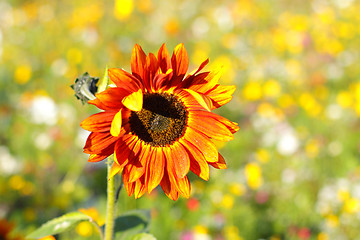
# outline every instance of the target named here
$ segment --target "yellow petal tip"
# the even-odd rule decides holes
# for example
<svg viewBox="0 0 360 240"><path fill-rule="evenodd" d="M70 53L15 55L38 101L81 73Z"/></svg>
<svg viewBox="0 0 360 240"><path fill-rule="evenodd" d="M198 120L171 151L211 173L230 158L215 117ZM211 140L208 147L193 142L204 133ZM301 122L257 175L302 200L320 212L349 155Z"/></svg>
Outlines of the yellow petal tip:
<svg viewBox="0 0 360 240"><path fill-rule="evenodd" d="M142 109L143 101L143 94L141 89L140 89L137 91L132 93L125 97L124 98L122 101L123 105L129 109L133 111L139 111Z"/></svg>
<svg viewBox="0 0 360 240"><path fill-rule="evenodd" d="M117 137L119 136L121 130L122 124L122 117L121 108L118 113L116 113L113 120L111 124L111 127L110 132L112 136Z"/></svg>

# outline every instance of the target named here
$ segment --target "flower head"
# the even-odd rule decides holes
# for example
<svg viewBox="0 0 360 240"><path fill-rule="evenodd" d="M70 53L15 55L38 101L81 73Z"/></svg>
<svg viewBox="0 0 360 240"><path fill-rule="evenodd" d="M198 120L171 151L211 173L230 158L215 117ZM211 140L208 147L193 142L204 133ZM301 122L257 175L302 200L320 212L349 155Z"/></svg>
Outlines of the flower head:
<svg viewBox="0 0 360 240"><path fill-rule="evenodd" d="M145 192L149 193L160 184L166 195L173 200L177 200L180 194L186 197L190 196L190 185L187 175L190 170L205 180L209 179L209 165L219 169L227 168L224 159L220 154L211 139L226 141L233 139L233 135L239 128L236 124L210 111L230 102L236 86L222 86L217 83L221 75L221 70L206 72L201 72L209 60L204 61L197 70L186 76L189 64L187 51L182 43L175 47L172 57L168 52L164 43L159 50L157 56L149 52L147 56L139 45L135 45L132 55L131 64L132 74L122 69L112 68L108 70L108 76L117 86L96 94L96 99L88 101L104 111L93 115L83 121L80 126L91 132L84 147L84 152L90 154L89 161L94 162L100 161L114 153L114 163L110 172L111 177L118 173L122 173L124 185L129 195L135 194L135 198L141 197Z"/></svg>

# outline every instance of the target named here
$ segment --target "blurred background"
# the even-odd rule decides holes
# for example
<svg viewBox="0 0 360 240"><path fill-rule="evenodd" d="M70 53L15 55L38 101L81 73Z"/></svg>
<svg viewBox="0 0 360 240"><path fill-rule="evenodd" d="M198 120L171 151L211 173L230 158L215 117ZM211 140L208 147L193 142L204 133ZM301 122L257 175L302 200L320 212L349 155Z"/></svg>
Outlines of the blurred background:
<svg viewBox="0 0 360 240"><path fill-rule="evenodd" d="M208 183L191 175L192 194L190 199L181 198L175 202L168 199L160 188L136 201L124 191L120 194L119 213L132 209L151 209L151 232L159 239L203 240L292 239L357 239L360 234L360 163L359 159L360 71L360 2L353 0L224 0L181 0L177 1L145 0L85 1L1 0L0 7L0 217L15 224L13 235L26 235L46 221L70 211L81 209L94 217L99 224L103 224L105 215L106 173L105 163L87 163L87 155L81 152L88 133L79 127L81 120L98 111L94 106L83 105L76 99L70 86L78 76L87 71L92 76L102 76L106 65L130 70L131 51L135 43L140 44L146 53L156 52L164 42L171 53L178 43L183 42L190 55L190 72L207 58L211 59L207 71L216 65L223 65L225 70L220 82L225 85L237 84L234 100L217 111L242 127L230 143L217 143L228 164L228 170L212 170ZM57 239L99 239L96 230L85 221L68 233L58 236Z"/></svg>

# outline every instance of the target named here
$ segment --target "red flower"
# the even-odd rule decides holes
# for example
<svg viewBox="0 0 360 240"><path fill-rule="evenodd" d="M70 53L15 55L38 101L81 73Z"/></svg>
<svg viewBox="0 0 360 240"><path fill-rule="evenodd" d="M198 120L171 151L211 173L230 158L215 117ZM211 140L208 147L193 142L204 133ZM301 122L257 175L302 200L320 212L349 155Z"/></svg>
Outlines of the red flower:
<svg viewBox="0 0 360 240"><path fill-rule="evenodd" d="M225 104L230 101L236 86L222 86L217 83L221 75L221 71L200 72L209 61L204 61L196 71L186 76L188 68L188 55L183 44L178 44L171 58L164 44L159 50L157 57L153 54L146 55L138 44L134 46L131 62L132 74L117 68L108 69L108 76L115 83L116 87L108 89L96 95L96 99L88 101L104 111L93 115L83 121L80 125L85 129L91 131L83 151L90 154L89 161L94 162L100 161L113 154L115 159L111 172L111 177L118 173L123 173L123 182L129 195L135 194L135 198L142 196L146 191L149 193L160 184L166 195L175 201L181 194L188 198L190 194L190 185L187 175L190 170L203 179L208 181L209 175L209 165L220 169L227 168L224 159L218 152L211 139L226 141L233 139L233 135L239 128L236 124L210 111Z"/></svg>

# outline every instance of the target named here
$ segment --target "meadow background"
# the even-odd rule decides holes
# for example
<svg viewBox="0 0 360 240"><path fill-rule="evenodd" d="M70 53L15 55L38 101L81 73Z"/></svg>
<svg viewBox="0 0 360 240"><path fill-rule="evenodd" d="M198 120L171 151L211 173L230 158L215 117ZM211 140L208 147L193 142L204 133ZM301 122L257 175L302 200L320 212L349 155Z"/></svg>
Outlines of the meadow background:
<svg viewBox="0 0 360 240"><path fill-rule="evenodd" d="M102 76L106 65L130 70L131 51L135 43L140 44L146 53L156 52L164 42L170 52L179 43L183 42L190 55L190 72L207 58L211 59L207 70L217 65L224 65L224 73L220 81L224 85L237 84L233 101L216 111L237 123L241 128L230 143L217 143L228 164L228 170L212 170L208 183L191 175L192 190L191 199L169 200L160 189L137 200L121 191L118 213L133 209L150 209L152 218L150 232L159 239L205 240L290 239L360 239L360 145L359 138L360 120L360 2L356 0L242 0L235 1L195 0L166 1L162 0L141 0L89 1L1 0L0 6L0 219L7 219L15 224L14 234L26 235L48 220L68 212L83 209L102 225L105 215L106 167L104 162L88 163L82 148L88 133L80 128L79 123L88 116L98 111L95 107L84 105L77 101L70 86L78 76L87 71L93 76ZM70 232L55 237L58 239L99 239L96 230L85 221Z"/></svg>

